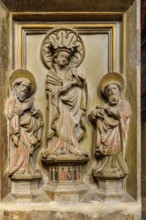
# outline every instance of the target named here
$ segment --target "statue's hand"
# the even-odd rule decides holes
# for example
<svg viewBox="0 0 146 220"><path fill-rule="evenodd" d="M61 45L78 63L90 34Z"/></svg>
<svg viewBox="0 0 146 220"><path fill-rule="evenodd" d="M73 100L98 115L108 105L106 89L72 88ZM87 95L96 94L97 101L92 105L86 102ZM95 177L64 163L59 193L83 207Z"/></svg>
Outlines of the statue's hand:
<svg viewBox="0 0 146 220"><path fill-rule="evenodd" d="M32 101L29 101L24 103L23 102L22 109L24 113L25 111L30 109L34 106L33 105Z"/></svg>
<svg viewBox="0 0 146 220"><path fill-rule="evenodd" d="M71 81L71 85L74 86L74 85L78 85L78 83L76 79L75 79Z"/></svg>
<svg viewBox="0 0 146 220"><path fill-rule="evenodd" d="M104 109L100 108L97 108L97 107L93 110L92 110L89 116L89 117L91 121L94 120L94 121L98 119L99 118L104 119L105 114Z"/></svg>
<svg viewBox="0 0 146 220"><path fill-rule="evenodd" d="M73 85L78 85L79 87L83 87L85 85L85 81L86 79L81 75L74 75L74 80L72 82Z"/></svg>
<svg viewBox="0 0 146 220"><path fill-rule="evenodd" d="M96 109L96 118L100 118L103 119L105 115L104 109Z"/></svg>
<svg viewBox="0 0 146 220"><path fill-rule="evenodd" d="M97 119L104 119L105 115L105 113L104 109L96 107L94 110L93 109L89 115L89 119L93 122L96 122Z"/></svg>
<svg viewBox="0 0 146 220"><path fill-rule="evenodd" d="M11 138L16 147L19 147L19 136L17 135L13 135Z"/></svg>
<svg viewBox="0 0 146 220"><path fill-rule="evenodd" d="M120 114L119 110L111 107L110 106L107 110L107 113L111 116L116 118L120 118Z"/></svg>
<svg viewBox="0 0 146 220"><path fill-rule="evenodd" d="M36 118L38 118L40 114L39 110L34 109L31 111L31 115L35 117Z"/></svg>
<svg viewBox="0 0 146 220"><path fill-rule="evenodd" d="M61 94L67 91L72 87L72 83L70 82L67 83L62 87L58 89L59 94Z"/></svg>

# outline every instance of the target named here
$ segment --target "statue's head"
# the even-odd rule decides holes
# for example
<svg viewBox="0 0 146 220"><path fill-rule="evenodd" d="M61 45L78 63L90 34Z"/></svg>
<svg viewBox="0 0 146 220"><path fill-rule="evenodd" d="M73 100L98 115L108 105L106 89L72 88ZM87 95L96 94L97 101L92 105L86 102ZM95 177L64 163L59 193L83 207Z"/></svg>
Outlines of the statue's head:
<svg viewBox="0 0 146 220"><path fill-rule="evenodd" d="M72 56L71 53L70 53L66 50L61 50L63 51L59 51L55 53L53 57L54 59L54 63L57 63L58 66L63 67L64 67L69 64L71 57Z"/></svg>
<svg viewBox="0 0 146 220"><path fill-rule="evenodd" d="M105 95L107 98L109 104L113 106L113 105L117 105L119 101L120 98L121 88L120 86L114 83L112 83L106 86L104 91Z"/></svg>
<svg viewBox="0 0 146 220"><path fill-rule="evenodd" d="M31 90L31 82L27 79L23 78L19 78L21 79L17 79L14 83L14 91L16 96L20 102L22 102L26 99L27 99Z"/></svg>
<svg viewBox="0 0 146 220"><path fill-rule="evenodd" d="M35 92L36 88L36 84L35 79L31 72L27 71L29 70L17 69L12 72L10 79L10 86L11 90L13 90L16 96L19 100L21 102L28 98Z"/></svg>
<svg viewBox="0 0 146 220"><path fill-rule="evenodd" d="M125 83L124 77L120 74L115 72L111 72L106 74L105 74L101 80L99 85L101 93L105 99L109 102L110 105L116 105L118 102L120 98L121 93L124 89Z"/></svg>

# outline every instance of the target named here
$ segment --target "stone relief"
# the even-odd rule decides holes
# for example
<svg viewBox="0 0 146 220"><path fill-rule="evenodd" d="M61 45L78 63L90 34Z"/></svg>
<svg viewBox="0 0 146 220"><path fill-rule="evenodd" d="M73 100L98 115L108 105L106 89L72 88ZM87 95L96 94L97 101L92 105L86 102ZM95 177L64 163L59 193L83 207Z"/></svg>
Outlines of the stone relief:
<svg viewBox="0 0 146 220"><path fill-rule="evenodd" d="M124 89L125 84L125 80L121 74L115 72L111 72L106 74L101 80L99 86L100 91L103 98L105 102L103 106L96 105L96 108L91 111L89 117L91 121L96 128L96 138L95 155L97 160L97 164L93 171L93 176L99 176L97 177L103 176L108 178L113 177L123 177L128 174L128 170L127 165L125 161L125 146L127 138L128 128L129 121L131 112L129 103L122 97L122 93Z"/></svg>
<svg viewBox="0 0 146 220"><path fill-rule="evenodd" d="M139 66L139 60L140 60L138 43L139 43L140 22L138 22L140 15L140 1L136 0L120 1L77 1L67 2L66 5L58 1L49 2L45 0L41 1L24 0L22 5L20 1L14 1L2 0L1 4L1 31L2 35L1 44L1 91L1 167L1 207L0 218L9 219L49 219L53 220L58 219L79 219L93 220L98 219L102 220L125 219L141 219L140 170L140 120L138 114L140 110L139 94L140 86L139 77L140 73ZM88 88L88 107L86 112L90 113L92 106L101 101L96 95L100 77L102 78L104 71L123 70L126 72L126 82L129 86L126 90L126 96L131 104L132 112L132 117L130 114L130 107L125 107L123 111L128 112L123 124L117 132L117 137L120 132L121 146L117 147L117 151L112 149L105 153L99 146L93 137L95 133L98 138L106 118L106 127L110 128L108 118L116 122L116 117L110 117L110 111L104 106L113 107L105 96L103 99L105 104L99 103L95 110L100 110L97 114L105 115L103 120L92 113L91 118L92 124L88 119L85 123L87 131L83 139L77 139L79 147L88 149L92 155L90 161L85 165L78 161L81 156L76 157L76 162L72 158L73 153L59 154L62 155L69 155L66 163L59 158L60 164L56 162L56 157L53 164L45 165L38 160L43 158L38 157L35 164L36 155L41 156L35 148L32 154L28 153L28 157L32 166L37 167L38 161L42 176L42 181L13 179L6 178L3 173L6 168L8 161L13 161L17 147L11 137L13 133L11 126L11 119L7 118L7 127L6 120L3 110L3 105L7 100L6 92L7 88L6 82L9 74L8 70L12 68L27 68L34 73L38 89L34 101L33 97L34 93L27 99L32 100L37 110L36 103L41 107L44 120L44 130L41 126L40 130L45 131L48 135L42 137L41 152L49 148L49 144L56 138L60 138L54 128L55 120L50 127L51 120L49 122L50 108L49 100L45 96L50 96L45 84L50 88L46 82L46 76L45 72L49 72L57 63L55 63L55 53L51 52L53 48L46 47L50 44L46 39L45 47L42 43L42 58L44 55L44 63L47 68L43 67L39 51L41 43L43 39L50 29L52 33L52 42L56 41L54 45L57 45L58 41L60 45L68 44L70 33L77 39L75 44L81 49L72 56L68 65L72 69L78 70L85 68L87 72L86 76L86 80ZM64 32L63 26L75 28L83 39L85 44L86 53L80 48L84 47L75 36L72 29L68 30L64 43L59 42ZM109 170L110 181L98 181L98 185L93 180L91 171L96 162L97 165L93 171L95 175L102 175L104 180ZM121 155L121 159L126 171L122 171L118 158L119 153ZM97 147L96 160L93 151L93 142ZM107 167L103 159L107 157L113 158L113 164L107 158ZM17 102L17 95L11 93L9 99L15 98ZM60 32L55 32L53 27L60 26ZM3 200L8 194L12 190L5 204ZM124 101L121 90L119 102ZM76 133L80 132L80 123L75 130ZM131 55L135 55L135 62L131 62ZM128 145L125 153L126 139L128 135ZM122 175L126 176L129 170L129 175L125 178L117 178ZM56 154L51 152L47 156L47 158ZM52 137L50 135L50 128L54 131ZM19 115L20 128L22 128L21 119ZM86 84L83 90L86 96ZM62 99L65 106L67 106L66 101ZM130 128L128 132L128 125L130 119ZM114 174L116 177L114 182L112 177ZM135 45L135 51L132 51L133 45ZM114 127L110 134L112 138ZM87 58L82 62L85 54ZM10 197L14 196L11 200L12 204L10 204ZM60 108L60 99L57 104ZM63 97L63 93L57 98ZM102 163L104 169L100 168ZM11 177L16 174L12 174L8 176ZM73 91L73 86L69 89ZM125 132L121 132L125 127ZM127 169L125 160L129 168ZM45 107L48 103L48 109ZM39 117L42 115L39 111ZM10 154L6 153L11 150ZM135 39L134 43L131 39ZM118 172L114 168L118 168ZM88 186L87 191L85 186Z"/></svg>
<svg viewBox="0 0 146 220"><path fill-rule="evenodd" d="M83 41L78 33L72 29L66 28L57 28L51 30L44 39L41 46L41 55L44 63L48 70L46 77L46 97L47 107L45 125L46 134L43 141L47 147L41 154L41 161L48 173L48 182L50 183L45 186L45 190L50 198L53 194L53 199L57 201L62 200L69 200L63 197L67 191L72 201L80 201L80 194L88 193L89 186L84 183L84 172L83 167L89 160L89 154L82 149L79 142L84 138L86 132L87 96L87 85L85 76L77 69L84 59L85 53L85 49ZM95 181L98 181L98 198L103 199L107 196L112 197L109 186L111 183L114 191L120 185L120 193L114 194L117 198L123 195L124 190L123 185L123 180L128 174L128 168L125 159L125 146L127 138L129 120L131 112L129 103L123 98L123 92L125 85L125 79L120 73L112 72L104 75L100 82L99 87L104 104L97 105L95 109L93 109L89 115L90 123L90 127L94 126L96 134L96 138L95 155L97 160L92 172ZM8 121L9 128L10 152L10 164L5 173L12 179L12 193L19 197L19 194L16 189L24 185L23 179L30 190L34 179L36 179L35 190L39 189L39 180L41 177L41 172L36 167L34 160L34 152L40 146L42 141L43 123L42 113L34 106L34 96L36 89L36 82L33 74L26 70L19 69L12 72L10 79L11 97L7 100L6 107L6 114ZM28 189L30 197L34 194ZM24 194L22 189L20 195Z"/></svg>
<svg viewBox="0 0 146 220"><path fill-rule="evenodd" d="M36 84L34 76L30 72L26 70L19 69L12 72L10 79L11 97L7 100L6 107L6 116L8 121L9 129L10 148L13 149L12 156L10 153L10 164L5 172L8 177L13 178L37 178L41 177L41 173L39 169L37 169L34 163L33 158L33 154L36 149L41 146L41 140L43 129L43 121L41 113L35 106L33 97L32 97L36 90Z"/></svg>
<svg viewBox="0 0 146 220"><path fill-rule="evenodd" d="M80 140L83 138L86 131L85 127L85 123L87 102L87 97L86 80L84 75L76 68L80 65L84 58L85 52L84 44L80 36L74 30L66 28L57 28L59 29L54 29L47 35L42 43L41 50L42 59L46 66L49 70L46 77L46 91L48 107L47 112L48 123L47 126L47 149L43 152L42 157L45 158L63 155L88 157L88 154L82 150L79 144Z"/></svg>

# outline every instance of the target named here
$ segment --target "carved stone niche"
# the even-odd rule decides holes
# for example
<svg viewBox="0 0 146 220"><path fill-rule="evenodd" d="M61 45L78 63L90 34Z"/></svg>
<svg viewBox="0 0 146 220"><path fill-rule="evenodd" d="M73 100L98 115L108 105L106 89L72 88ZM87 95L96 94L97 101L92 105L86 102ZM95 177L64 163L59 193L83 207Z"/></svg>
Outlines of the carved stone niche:
<svg viewBox="0 0 146 220"><path fill-rule="evenodd" d="M101 220L105 219L140 220L141 216L140 175L140 117L140 99L139 95L140 85L139 58L140 60L139 40L140 26L139 22L140 8L139 0L117 1L112 0L98 1L55 1L34 1L23 1L23 5L18 1L12 1L2 0L0 4L0 24L1 28L0 43L0 76L1 110L0 117L1 123L0 128L1 156L0 160L1 170L1 203L6 202L0 205L0 219L8 219L47 219L97 219ZM38 178L27 176L25 180L9 178L4 174L11 163L13 146L9 128L10 121L5 114L6 101L15 94L8 90L11 71L16 69L26 70L32 73L35 79L37 87L34 97L30 98L36 109L40 110L44 124L40 147L33 153L30 161L40 172ZM89 120L88 116L97 105L102 106L106 102L100 94L100 82L106 74L111 72L120 73L124 77L126 85L122 96L130 104L131 112L127 134L127 140L124 146L124 160L128 168L128 174L119 172L112 176L109 171L103 175L95 170L99 164L99 157L95 154L97 126ZM58 81L53 71L53 66L60 72ZM57 62L63 62L57 66ZM56 90L52 91L56 84ZM29 14L26 9L31 10ZM63 56L63 61L59 54ZM76 100L72 101L76 95ZM62 137L62 133L67 135ZM63 67L66 62L66 68ZM73 91L75 87L77 92ZM11 197L11 204L9 194Z"/></svg>
<svg viewBox="0 0 146 220"><path fill-rule="evenodd" d="M46 139L47 146L42 155L42 162L49 166L49 175L51 178L48 185L48 189L46 188L49 194L53 195L54 200L69 200L69 195L71 195L70 201L71 200L79 201L80 195L84 193L86 188L82 181L82 170L81 166L89 161L89 153L82 149L79 143L84 137L86 133L86 122L87 100L87 83L84 74L80 71L78 69L85 56L85 47L82 39L79 34L72 29L60 27L50 31L44 39L41 46L41 54L43 62L48 69L48 72L46 76L46 94L47 98L46 131L47 134ZM67 192L67 197L64 196Z"/></svg>

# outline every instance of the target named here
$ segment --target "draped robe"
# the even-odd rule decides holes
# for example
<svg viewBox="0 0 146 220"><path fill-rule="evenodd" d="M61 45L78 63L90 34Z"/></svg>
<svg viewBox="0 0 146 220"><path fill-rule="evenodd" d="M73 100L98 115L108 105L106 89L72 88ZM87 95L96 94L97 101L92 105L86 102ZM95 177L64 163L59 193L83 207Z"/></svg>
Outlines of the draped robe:
<svg viewBox="0 0 146 220"><path fill-rule="evenodd" d="M48 109L47 114L48 120L47 133L48 141L47 145L47 149L44 155L45 158L49 155L57 155L64 154L64 155L68 154L81 155L83 154L82 150L80 149L79 142L83 137L85 133L85 128L84 121L85 123L86 105L86 92L85 79L80 75L78 73L77 69L72 69L68 67L67 71L63 73L58 74L55 68L50 69L47 75L46 83L46 87L48 100ZM66 86L68 87L63 93L59 93L59 88L65 88ZM75 82L75 84L71 83Z"/></svg>
<svg viewBox="0 0 146 220"><path fill-rule="evenodd" d="M14 146L12 157L10 154L10 164L7 169L6 172L7 175L10 176L14 174L17 175L23 175L21 174L30 175L34 175L40 172L39 171L39 170L34 167L32 163L32 158L30 158L36 148L40 146L40 144L42 133L43 122L42 117L40 113L37 117L33 116L31 110L28 110L24 112L22 110L23 103L21 103L15 98L11 98L7 100L6 109L6 114L9 121L10 137L10 147Z"/></svg>
<svg viewBox="0 0 146 220"><path fill-rule="evenodd" d="M114 107L108 106L108 104L103 107L104 110L105 108L104 115L104 119L98 118L97 117L96 124L97 131L96 136L96 143L95 154L98 160L98 163L96 167L96 172L104 174L105 173L109 173L114 171L121 172L125 175L129 174L128 173L128 169L124 159L125 155L125 148L127 137L128 127L130 114L131 112L129 103L125 100L119 100L119 103ZM114 117L108 114L107 110L105 109L111 108L115 108L115 109L119 114L119 118ZM95 118L94 115L93 118Z"/></svg>

